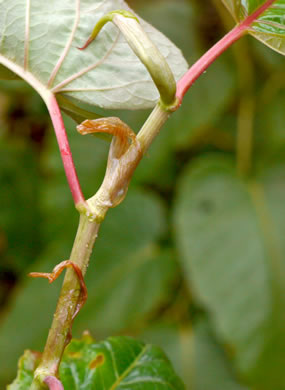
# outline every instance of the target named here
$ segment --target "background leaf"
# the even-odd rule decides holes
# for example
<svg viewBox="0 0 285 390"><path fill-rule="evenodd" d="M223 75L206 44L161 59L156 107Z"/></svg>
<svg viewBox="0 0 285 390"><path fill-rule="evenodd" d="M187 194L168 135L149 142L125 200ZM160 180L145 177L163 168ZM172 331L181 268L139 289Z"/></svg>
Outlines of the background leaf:
<svg viewBox="0 0 285 390"><path fill-rule="evenodd" d="M239 384L237 380L237 376L230 364L224 351L217 342L211 328L206 320L204 320L195 325L193 339L193 362L192 385L194 390L214 390L218 389L231 390L250 390L245 386Z"/></svg>
<svg viewBox="0 0 285 390"><path fill-rule="evenodd" d="M240 369L255 381L262 383L263 388L277 389L284 386L283 368L284 354L284 318L285 306L283 285L285 266L285 249L282 235L285 209L281 200L285 197L284 176L284 165L276 166L260 171L255 180L244 181L236 175L234 167L230 161L221 157L204 157L186 170L181 181L175 218L177 229L177 238L182 257L182 265L189 283L198 299L211 312L218 334L234 348L237 363ZM266 367L266 375L262 374Z"/></svg>

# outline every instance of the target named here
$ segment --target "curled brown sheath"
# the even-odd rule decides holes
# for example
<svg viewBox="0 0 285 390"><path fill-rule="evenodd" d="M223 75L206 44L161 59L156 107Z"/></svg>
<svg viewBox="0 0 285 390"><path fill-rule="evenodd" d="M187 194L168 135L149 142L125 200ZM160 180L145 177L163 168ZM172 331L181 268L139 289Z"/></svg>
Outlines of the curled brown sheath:
<svg viewBox="0 0 285 390"><path fill-rule="evenodd" d="M129 126L117 117L109 117L105 118L101 118L93 120L86 120L79 125L77 127L78 132L83 135L101 132L103 133L107 133L116 137L118 137L120 144L121 152L124 153L129 146L131 141L132 143L137 144L136 134L133 131Z"/></svg>
<svg viewBox="0 0 285 390"><path fill-rule="evenodd" d="M30 273L29 274L28 276L36 278L37 277L48 278L49 282L50 283L54 282L60 275L65 268L73 268L78 278L78 280L80 284L81 291L80 296L80 298L77 304L76 309L73 315L72 320L74 320L74 319L87 300L87 290L85 282L83 277L82 272L78 265L74 263L69 260L65 260L57 265L55 267L51 273L34 272Z"/></svg>
<svg viewBox="0 0 285 390"><path fill-rule="evenodd" d="M123 200L126 194L131 177L143 155L140 143L138 140L136 135L131 128L117 117L109 117L92 120L86 120L77 127L78 132L83 135L101 132L113 135L113 139L110 147L106 172L104 180L100 189L100 198L104 199L104 203L110 207L115 207Z"/></svg>

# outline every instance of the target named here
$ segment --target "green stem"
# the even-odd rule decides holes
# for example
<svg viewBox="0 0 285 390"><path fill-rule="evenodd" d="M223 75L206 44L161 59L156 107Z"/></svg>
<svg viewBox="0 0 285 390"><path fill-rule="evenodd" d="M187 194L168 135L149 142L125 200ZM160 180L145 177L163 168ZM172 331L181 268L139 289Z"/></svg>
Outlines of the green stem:
<svg viewBox="0 0 285 390"><path fill-rule="evenodd" d="M155 107L139 132L137 138L140 143L143 154L145 154L148 149L152 143L154 139L159 133L161 128L170 116L171 112L167 111L159 102Z"/></svg>
<svg viewBox="0 0 285 390"><path fill-rule="evenodd" d="M68 269L66 273L58 302L52 325L48 337L40 365L35 372L35 378L30 390L38 390L46 387L43 383L44 378L48 376L56 376L65 346L68 343L73 320L73 316L75 312L80 293L80 286L76 275L73 269ZM71 254L70 260L79 266L83 275L85 274L100 225L95 221L90 221L83 213L80 217L79 225Z"/></svg>

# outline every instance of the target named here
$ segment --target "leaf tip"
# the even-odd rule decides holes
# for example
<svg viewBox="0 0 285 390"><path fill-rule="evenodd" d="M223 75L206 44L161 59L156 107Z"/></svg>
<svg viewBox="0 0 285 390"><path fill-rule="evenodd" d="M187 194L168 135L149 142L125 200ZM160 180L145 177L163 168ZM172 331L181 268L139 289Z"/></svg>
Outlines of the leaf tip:
<svg viewBox="0 0 285 390"><path fill-rule="evenodd" d="M77 47L77 49L82 51L87 48L94 39L91 35L87 40L83 46L79 47Z"/></svg>

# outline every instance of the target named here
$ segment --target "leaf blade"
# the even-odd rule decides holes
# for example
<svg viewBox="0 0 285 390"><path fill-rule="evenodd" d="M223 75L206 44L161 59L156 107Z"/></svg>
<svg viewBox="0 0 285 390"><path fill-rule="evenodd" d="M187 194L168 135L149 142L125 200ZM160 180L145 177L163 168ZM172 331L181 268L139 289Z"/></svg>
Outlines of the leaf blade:
<svg viewBox="0 0 285 390"><path fill-rule="evenodd" d="M62 92L84 102L106 108L116 108L139 109L152 107L158 98L158 94L146 70L113 25L107 24L91 46L82 52L77 49L86 39L98 19L107 12L117 9L129 9L126 3L122 0L103 1L99 0L76 0L72 2L65 0L59 3L55 2L30 3L23 0L14 0L10 2L2 0L0 11L1 30L0 35L1 40L0 51L5 66L9 62L16 65L13 70L20 69L22 77L26 77L27 82L31 74L37 80L43 90L48 89L55 93ZM186 71L187 65L180 52L169 40L144 21L140 20L143 26L165 56L177 79Z"/></svg>
<svg viewBox="0 0 285 390"><path fill-rule="evenodd" d="M284 317L284 262L285 254L283 241L280 233L283 229L284 206L281 201L284 192L282 168L274 167L266 171L262 171L258 177L250 182L245 182L238 177L231 162L225 158L212 156L199 159L193 167L189 166L181 183L176 216L177 238L187 279L198 300L211 314L217 331L226 343L230 343L235 351L237 365L242 373L247 375L254 383L262 383L264 388L277 389L283 385L282 365L285 339L283 327Z"/></svg>

